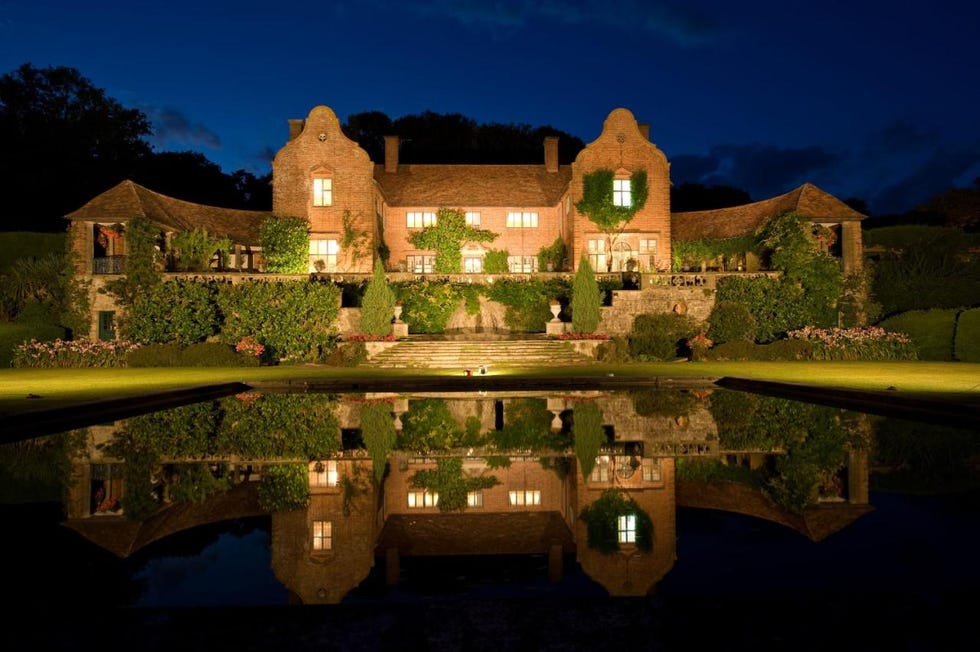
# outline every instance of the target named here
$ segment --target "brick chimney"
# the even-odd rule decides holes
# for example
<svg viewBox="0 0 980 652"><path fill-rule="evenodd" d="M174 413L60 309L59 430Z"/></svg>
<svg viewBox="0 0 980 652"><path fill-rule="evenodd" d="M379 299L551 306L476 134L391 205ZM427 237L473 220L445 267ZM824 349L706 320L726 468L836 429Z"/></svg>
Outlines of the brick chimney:
<svg viewBox="0 0 980 652"><path fill-rule="evenodd" d="M558 156L558 136L548 136L544 138L544 149L545 167L547 172L557 172L559 167Z"/></svg>
<svg viewBox="0 0 980 652"><path fill-rule="evenodd" d="M649 123L639 123L638 126L641 134L645 140L649 141L649 133L650 127Z"/></svg>
<svg viewBox="0 0 980 652"><path fill-rule="evenodd" d="M288 119L289 129L289 139L290 141L296 138L302 132L305 125L305 119Z"/></svg>
<svg viewBox="0 0 980 652"><path fill-rule="evenodd" d="M398 171L399 159L399 146L400 140L398 135L389 135L384 137L385 145L384 153L385 161L384 160L385 171L394 173Z"/></svg>

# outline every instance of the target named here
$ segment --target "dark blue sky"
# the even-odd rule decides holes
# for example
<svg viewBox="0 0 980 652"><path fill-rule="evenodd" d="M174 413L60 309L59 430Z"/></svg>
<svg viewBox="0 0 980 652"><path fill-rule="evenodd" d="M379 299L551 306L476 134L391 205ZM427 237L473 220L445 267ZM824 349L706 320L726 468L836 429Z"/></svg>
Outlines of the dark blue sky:
<svg viewBox="0 0 980 652"><path fill-rule="evenodd" d="M379 109L393 118L420 112L460 113L479 121L552 126L591 142L599 134L604 117L617 106L630 109L671 161L673 181L734 184L760 200L810 181L840 197L863 197L875 214L902 211L948 186L969 186L980 171L980 3L948 0L691 1L435 0L292 1L67 2L39 0L0 0L0 73L24 64L72 66L125 106L142 109L152 120L156 150L198 150L230 172L241 167L259 175L268 172L271 156L286 140L288 119L305 117L313 106L326 103L343 120L352 113Z"/></svg>

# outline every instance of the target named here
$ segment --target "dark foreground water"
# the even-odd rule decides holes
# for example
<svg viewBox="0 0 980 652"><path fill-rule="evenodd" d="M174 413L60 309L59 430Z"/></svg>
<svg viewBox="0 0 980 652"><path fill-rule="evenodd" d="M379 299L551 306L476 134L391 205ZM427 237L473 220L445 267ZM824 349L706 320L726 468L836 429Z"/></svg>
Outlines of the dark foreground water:
<svg viewBox="0 0 980 652"><path fill-rule="evenodd" d="M459 649L463 650L764 649L975 650L980 640L974 605L980 574L976 553L980 532L980 493L977 489L978 433L719 391L708 394L591 392L463 396L242 396L0 448L5 609L2 649ZM628 540L612 552L598 552L582 517L612 492L633 500L628 511L649 517L650 550ZM290 490L270 491L275 467L301 466L305 506L280 509ZM444 505L461 491L481 496L448 511L426 504L413 482L425 469L445 472L425 489ZM475 479L489 477L497 484L474 489ZM387 460L379 479L374 460ZM315 523L330 523L328 539Z"/></svg>

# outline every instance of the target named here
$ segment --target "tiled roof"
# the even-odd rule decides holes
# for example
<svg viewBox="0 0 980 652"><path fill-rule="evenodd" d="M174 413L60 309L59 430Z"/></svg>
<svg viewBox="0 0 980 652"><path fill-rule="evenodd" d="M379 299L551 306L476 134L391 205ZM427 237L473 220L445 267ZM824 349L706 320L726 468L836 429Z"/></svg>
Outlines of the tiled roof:
<svg viewBox="0 0 980 652"><path fill-rule="evenodd" d="M673 240L684 241L731 238L752 233L761 225L773 217L792 211L799 213L803 218L816 222L837 222L862 220L866 216L850 207L832 195L806 182L788 193L760 201L733 207L703 211L671 213L671 235Z"/></svg>
<svg viewBox="0 0 980 652"><path fill-rule="evenodd" d="M415 206L464 207L470 206L529 207L557 206L571 179L571 167L563 166L556 172L548 172L543 165L418 165L399 165L397 173L386 173L383 165L376 165L374 177L383 190L388 204L394 206Z"/></svg>
<svg viewBox="0 0 980 652"><path fill-rule="evenodd" d="M238 244L255 245L259 243L260 227L263 220L272 214L268 212L232 209L209 206L176 199L150 190L127 179L97 196L80 208L66 216L69 220L99 222L124 222L136 216L145 217L165 230L179 232L202 227L213 237L226 237Z"/></svg>

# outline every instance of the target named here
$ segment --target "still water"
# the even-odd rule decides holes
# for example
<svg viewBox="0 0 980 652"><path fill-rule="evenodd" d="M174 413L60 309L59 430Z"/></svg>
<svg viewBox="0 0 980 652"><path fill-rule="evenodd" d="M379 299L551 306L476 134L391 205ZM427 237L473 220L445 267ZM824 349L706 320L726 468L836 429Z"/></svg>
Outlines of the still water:
<svg viewBox="0 0 980 652"><path fill-rule="evenodd" d="M47 613L57 628L27 628L14 643L68 648L100 618L159 628L180 613L208 614L211 625L230 609L297 610L319 605L331 624L326 638L341 648L375 647L400 607L415 615L410 640L434 647L431 629L478 649L470 634L498 626L516 636L513 649L604 649L609 641L725 641L730 646L788 643L861 641L864 649L973 649L978 641L970 606L978 582L978 433L720 389L588 391L386 394L265 393L254 391L0 447L6 592L24 612ZM529 620L551 619L553 634L529 644ZM370 623L356 634L339 621ZM389 630L389 644L405 633Z"/></svg>

